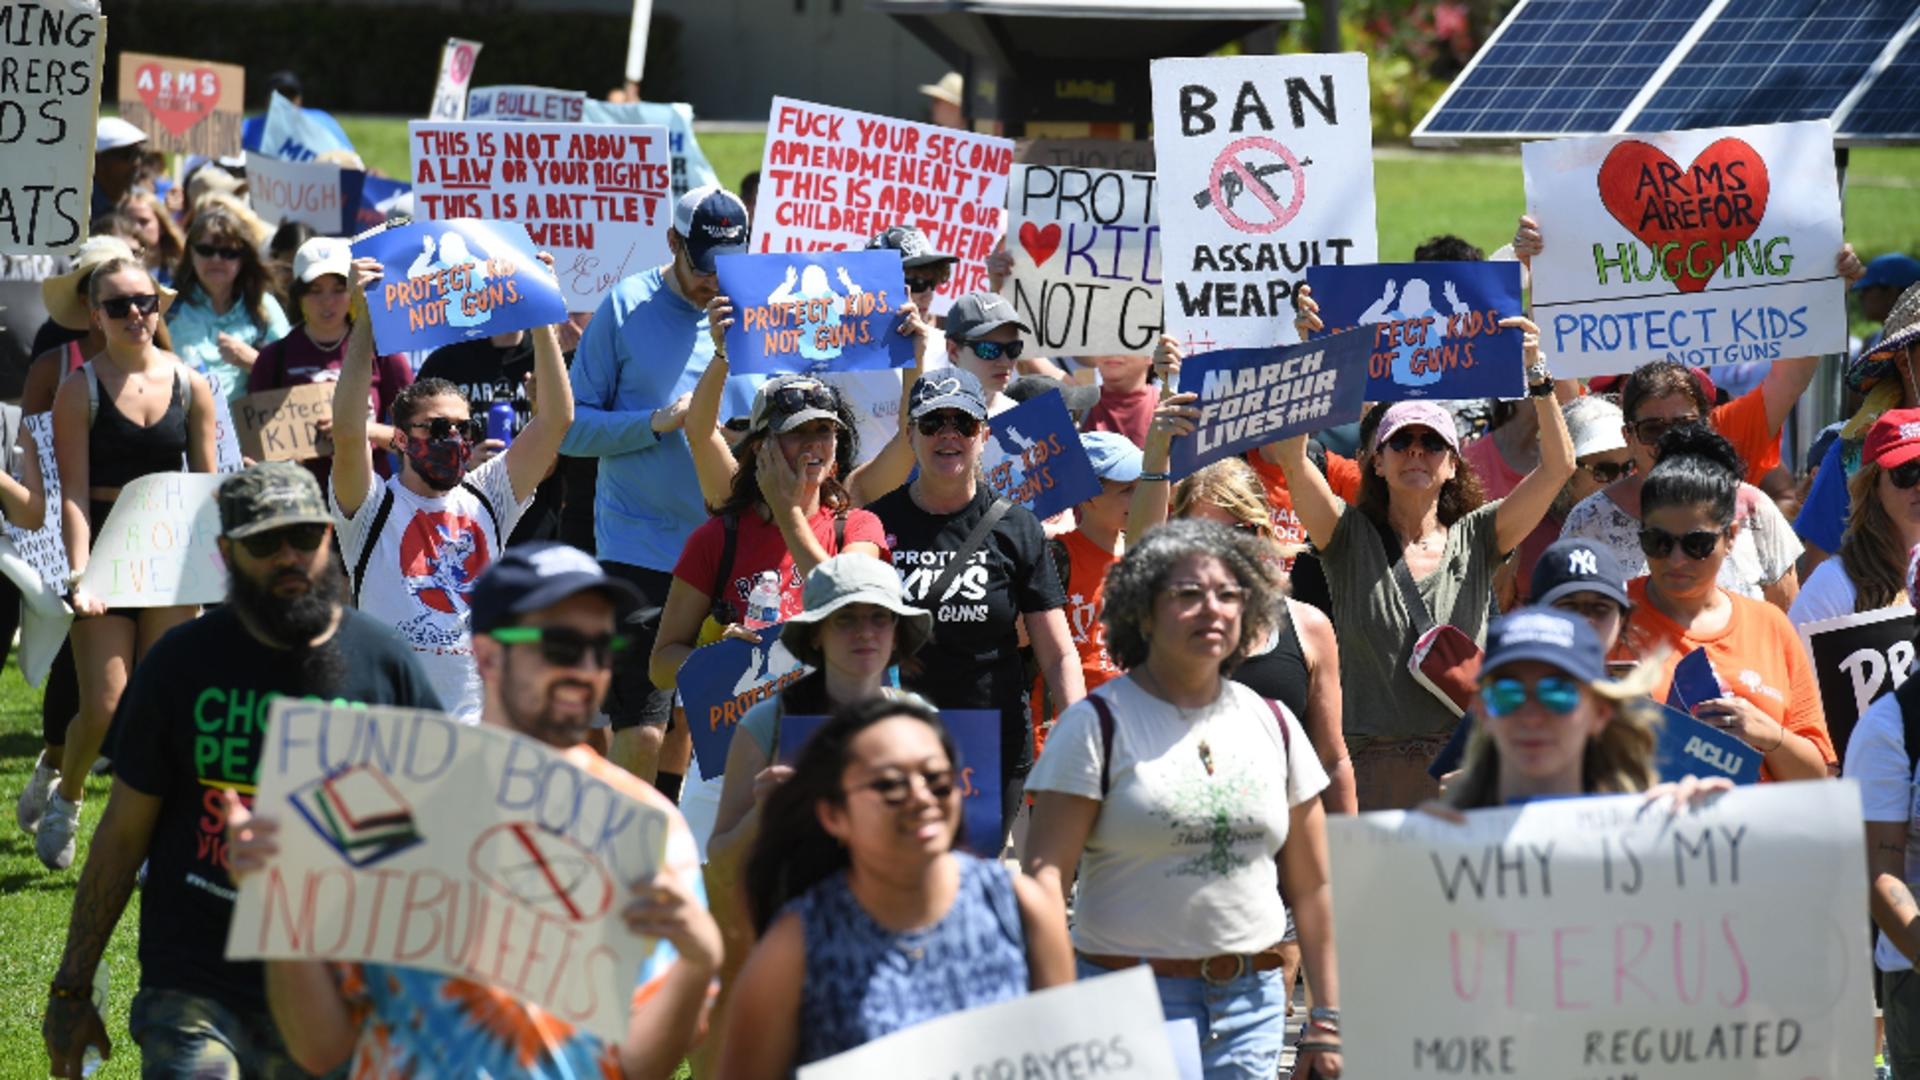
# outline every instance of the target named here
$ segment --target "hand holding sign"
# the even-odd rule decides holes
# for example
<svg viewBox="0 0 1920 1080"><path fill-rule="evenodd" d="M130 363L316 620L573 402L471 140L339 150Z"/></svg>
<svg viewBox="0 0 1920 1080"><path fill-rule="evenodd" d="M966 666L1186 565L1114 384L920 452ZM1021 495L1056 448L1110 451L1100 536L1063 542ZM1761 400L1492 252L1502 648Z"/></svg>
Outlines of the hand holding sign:
<svg viewBox="0 0 1920 1080"><path fill-rule="evenodd" d="M1321 266L1308 269L1306 288L1313 292L1312 321L1340 330L1371 326L1374 338L1367 393L1369 402L1411 399L1518 398L1527 390L1520 334L1505 332L1503 320L1521 312L1519 268L1512 262L1428 263L1363 266ZM1303 298L1295 322L1307 322L1309 298Z"/></svg>
<svg viewBox="0 0 1920 1080"><path fill-rule="evenodd" d="M460 219L442 222L421 222L380 231L353 244L355 256L379 259L383 286L368 297L375 337L381 350L390 352L429 348L557 323L565 319L566 306L551 270L551 259L537 255L524 227L517 224Z"/></svg>
<svg viewBox="0 0 1920 1080"><path fill-rule="evenodd" d="M725 329L724 347L734 374L881 370L911 366L913 358L912 342L896 331L906 294L901 259L891 250L797 253L782 255L723 255L716 260L721 290L732 306Z"/></svg>

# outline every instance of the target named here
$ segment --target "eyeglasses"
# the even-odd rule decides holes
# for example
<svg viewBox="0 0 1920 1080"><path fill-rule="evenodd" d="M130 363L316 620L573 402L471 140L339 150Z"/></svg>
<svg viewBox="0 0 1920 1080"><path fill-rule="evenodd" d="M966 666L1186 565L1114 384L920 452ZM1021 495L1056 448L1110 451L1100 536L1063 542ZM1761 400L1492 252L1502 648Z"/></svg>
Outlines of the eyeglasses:
<svg viewBox="0 0 1920 1080"><path fill-rule="evenodd" d="M1633 430L1636 439L1643 445L1654 446L1673 428L1684 425L1698 423L1702 418L1697 414L1670 418L1648 418L1629 422L1628 426Z"/></svg>
<svg viewBox="0 0 1920 1080"><path fill-rule="evenodd" d="M404 425L408 431L426 429L429 441L443 441L456 436L470 443L478 443L484 439L486 430L485 420L479 418L455 419L444 417L436 417L429 420L411 422Z"/></svg>
<svg viewBox="0 0 1920 1080"><path fill-rule="evenodd" d="M275 529L241 538L237 541L253 558L264 559L276 555L284 544L291 544L297 551L310 552L317 550L324 539L330 526L316 523L304 523Z"/></svg>
<svg viewBox="0 0 1920 1080"><path fill-rule="evenodd" d="M1623 477L1634 475L1637 471L1637 465L1631 458L1621 462L1597 461L1582 466L1598 483L1609 484Z"/></svg>
<svg viewBox="0 0 1920 1080"><path fill-rule="evenodd" d="M1558 716L1566 716L1572 713L1580 702L1580 684L1570 679L1556 676L1548 676L1538 680L1531 686L1517 679L1509 678L1493 679L1481 687L1481 701L1488 716L1501 718L1511 715L1524 706L1529 699L1536 701L1549 712Z"/></svg>
<svg viewBox="0 0 1920 1080"><path fill-rule="evenodd" d="M988 341L975 341L966 343L977 358L986 361L993 361L1003 359L1018 360L1024 348L1024 340L1016 340L1009 343L1000 343Z"/></svg>
<svg viewBox="0 0 1920 1080"><path fill-rule="evenodd" d="M1234 586L1223 586L1214 590L1195 583L1180 583L1169 586L1166 591L1176 607L1182 610L1194 609L1210 596L1223 608L1239 609L1245 605L1246 591Z"/></svg>
<svg viewBox="0 0 1920 1080"><path fill-rule="evenodd" d="M979 419L965 413L951 410L943 410L920 417L916 422L918 429L923 436L933 437L950 427L964 438L971 438L977 434L980 423Z"/></svg>
<svg viewBox="0 0 1920 1080"><path fill-rule="evenodd" d="M1450 449L1450 444L1440 435L1431 431L1423 432L1417 436L1412 431L1402 430L1394 433L1387 441L1386 445L1396 452L1405 453L1413 446L1417 438L1420 447L1425 453L1438 454Z"/></svg>
<svg viewBox="0 0 1920 1080"><path fill-rule="evenodd" d="M154 315L159 309L159 298L157 294L131 294L101 299L99 303L100 309L111 318L119 319L127 317L130 311L137 309L142 317Z"/></svg>
<svg viewBox="0 0 1920 1080"><path fill-rule="evenodd" d="M925 787L929 795L936 800L945 800L955 791L955 777L952 769L944 769L882 776L855 787L853 791L871 790L888 806L901 806L909 801L916 780Z"/></svg>
<svg viewBox="0 0 1920 1080"><path fill-rule="evenodd" d="M538 644L543 658L548 664L559 667L579 667L590 651L598 668L610 669L612 654L628 647L627 638L611 634L589 636L577 630L559 627L515 626L492 630L488 636L504 644Z"/></svg>
<svg viewBox="0 0 1920 1080"><path fill-rule="evenodd" d="M1678 535L1648 525L1639 531L1639 541L1642 552L1652 559L1665 559L1669 557L1677 544L1687 557L1696 561L1705 559L1712 555L1720 539L1727 530L1698 530Z"/></svg>
<svg viewBox="0 0 1920 1080"><path fill-rule="evenodd" d="M218 258L228 260L241 260L245 253L245 249L241 247L218 246L205 243L197 243L192 246L195 254L207 259Z"/></svg>
<svg viewBox="0 0 1920 1080"><path fill-rule="evenodd" d="M1887 474L1896 488L1902 490L1910 490L1920 483L1920 460L1908 462L1891 470L1887 470Z"/></svg>

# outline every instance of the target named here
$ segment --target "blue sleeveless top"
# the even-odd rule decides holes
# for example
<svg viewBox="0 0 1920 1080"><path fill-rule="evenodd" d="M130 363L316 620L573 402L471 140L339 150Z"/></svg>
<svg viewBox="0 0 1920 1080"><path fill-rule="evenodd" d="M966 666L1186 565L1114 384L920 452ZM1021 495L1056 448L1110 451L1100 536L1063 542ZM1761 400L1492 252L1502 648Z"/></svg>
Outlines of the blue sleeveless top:
<svg viewBox="0 0 1920 1080"><path fill-rule="evenodd" d="M959 887L949 912L932 926L897 934L877 924L848 889L845 871L824 880L786 906L800 917L804 932L806 960L798 1029L800 1036L797 1064L806 1064L850 1050L882 1036L948 1014L1025 995L1030 988L1023 925L1010 874L1004 866L955 851L960 870Z"/></svg>

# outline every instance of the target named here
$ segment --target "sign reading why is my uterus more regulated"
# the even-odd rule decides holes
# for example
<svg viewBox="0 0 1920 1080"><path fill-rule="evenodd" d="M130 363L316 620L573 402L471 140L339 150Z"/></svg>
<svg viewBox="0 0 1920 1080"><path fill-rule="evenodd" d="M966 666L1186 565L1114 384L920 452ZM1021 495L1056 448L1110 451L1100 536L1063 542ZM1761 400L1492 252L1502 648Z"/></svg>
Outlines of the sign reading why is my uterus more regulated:
<svg viewBox="0 0 1920 1080"><path fill-rule="evenodd" d="M435 92L428 119L442 121L458 121L466 118L467 94L473 71L482 43L449 37L444 45Z"/></svg>
<svg viewBox="0 0 1920 1080"><path fill-rule="evenodd" d="M732 374L794 372L865 371L911 367L914 357L914 339L898 332L899 306L906 299L901 258L892 250L875 251L726 255L715 260L721 293L731 300L734 311L726 336Z"/></svg>
<svg viewBox="0 0 1920 1080"><path fill-rule="evenodd" d="M1169 473L1176 481L1211 463L1286 438L1356 421L1363 411L1372 332L1353 330L1295 345L1265 349L1234 349L1203 353L1185 362L1180 375L1182 391L1197 392L1202 415L1192 434L1172 440Z"/></svg>
<svg viewBox="0 0 1920 1080"><path fill-rule="evenodd" d="M1160 249L1154 173L1016 164L1009 183L1008 247L1014 268L1003 290L1033 330L1028 343L1042 355L1151 355L1161 331Z"/></svg>
<svg viewBox="0 0 1920 1080"><path fill-rule="evenodd" d="M1834 263L1842 245L1841 214L1830 125L1825 121L1527 143L1521 150L1529 214L1541 223L1544 248L1531 262L1532 302L1556 376L1577 377L1624 372L1652 360L1668 360L1694 366L1785 359L1847 350L1846 286Z"/></svg>
<svg viewBox="0 0 1920 1080"><path fill-rule="evenodd" d="M5 85L0 87L0 254L65 253L84 240L90 209L97 118L106 40L106 19L99 14L98 0L57 0L51 3L17 3L0 1L0 42L4 42Z"/></svg>
<svg viewBox="0 0 1920 1080"><path fill-rule="evenodd" d="M99 527L78 589L102 600L111 609L207 604L224 600L228 575L216 543L220 529L215 493L224 476L209 473L167 472L138 477L123 487L103 525Z"/></svg>
<svg viewBox="0 0 1920 1080"><path fill-rule="evenodd" d="M458 219L448 221L422 222L381 230L354 242L354 256L378 258L382 265L383 278L367 298L376 342L382 352L414 351L559 323L566 317L566 303L551 272L540 262L524 227L516 223Z"/></svg>
<svg viewBox="0 0 1920 1080"><path fill-rule="evenodd" d="M236 154L241 150L245 68L235 65L200 60L126 52L119 55L118 78L120 116L148 134L146 149L214 157Z"/></svg>
<svg viewBox="0 0 1920 1080"><path fill-rule="evenodd" d="M1369 363L1368 402L1412 399L1519 398L1526 393L1521 330L1501 330L1500 320L1522 314L1520 268L1516 262L1427 262L1362 266L1322 266L1309 269L1307 279L1324 324L1330 332L1369 326L1375 340Z"/></svg>
<svg viewBox="0 0 1920 1080"><path fill-rule="evenodd" d="M363 962L430 970L502 989L604 1039L615 1042L626 1035L633 987L652 973L658 940L633 935L621 915L635 885L652 877L666 860L669 812L637 796L639 786L583 749L567 755L500 727L462 725L436 712L340 705L282 697L271 704L253 811L276 821L279 851L269 867L241 882L225 950L231 959L274 958Z"/></svg>
<svg viewBox="0 0 1920 1080"><path fill-rule="evenodd" d="M1265 347L1297 341L1291 317L1293 292L1311 266L1375 263L1377 256L1367 61L1361 53L1155 60L1151 66L1167 330L1194 352L1213 347Z"/></svg>

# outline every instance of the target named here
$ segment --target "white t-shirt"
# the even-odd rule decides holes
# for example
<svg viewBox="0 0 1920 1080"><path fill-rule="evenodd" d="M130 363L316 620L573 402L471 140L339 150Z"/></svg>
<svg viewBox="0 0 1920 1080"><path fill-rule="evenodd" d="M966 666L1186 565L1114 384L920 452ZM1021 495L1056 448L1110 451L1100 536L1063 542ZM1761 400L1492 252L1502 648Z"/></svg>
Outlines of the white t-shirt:
<svg viewBox="0 0 1920 1080"><path fill-rule="evenodd" d="M1916 800L1916 778L1909 768L1901 709L1896 695L1888 693L1870 705L1853 730L1848 743L1842 775L1859 783L1865 822L1888 822L1906 824L1905 880L1920 881L1920 800ZM1882 972L1910 970L1911 964L1888 940L1883 932L1876 935L1875 963Z"/></svg>
<svg viewBox="0 0 1920 1080"><path fill-rule="evenodd" d="M359 607L394 628L409 642L449 714L463 723L478 724L483 694L472 656L467 596L478 576L491 563L533 499L514 500L506 453L502 453L468 473L463 484L437 498L424 498L409 491L397 477L385 480L373 473L355 516L348 518L329 484L329 498L340 540L342 558L350 574L358 566L382 499L383 487L393 493L393 505L372 550L359 591ZM484 504L467 485L485 495Z"/></svg>
<svg viewBox="0 0 1920 1080"><path fill-rule="evenodd" d="M1804 547L1775 502L1754 485L1742 483L1737 497L1735 519L1741 527L1718 575L1718 584L1727 591L1764 601L1764 588L1793 570ZM1639 544L1640 520L1630 516L1603 491L1596 492L1575 506L1562 526L1560 538L1586 538L1609 548L1628 580L1648 574L1646 558Z"/></svg>
<svg viewBox="0 0 1920 1080"><path fill-rule="evenodd" d="M1329 781L1299 722L1281 706L1290 737L1284 742L1274 712L1253 690L1227 679L1216 702L1186 718L1174 706L1153 697L1124 675L1095 690L1113 709L1115 727L1107 792L1080 864L1080 885L1073 938L1076 949L1089 954L1192 959L1220 953L1255 953L1280 941L1288 925L1275 860L1287 838L1291 808L1317 796ZM1101 800L1102 733L1094 706L1082 701L1062 714L1027 782L1027 791L1050 791Z"/></svg>
<svg viewBox="0 0 1920 1080"><path fill-rule="evenodd" d="M1805 624L1855 614L1857 590L1840 559L1836 556L1822 562L1804 582L1788 612L1790 620L1797 629ZM1888 607L1898 610L1912 610L1904 590L1896 596L1896 602Z"/></svg>

